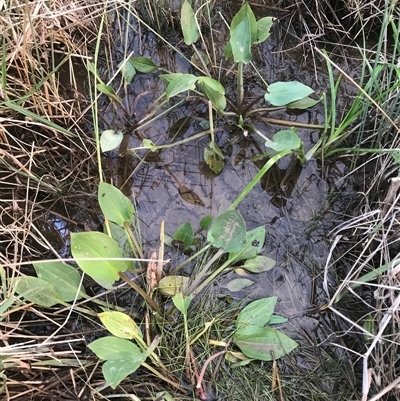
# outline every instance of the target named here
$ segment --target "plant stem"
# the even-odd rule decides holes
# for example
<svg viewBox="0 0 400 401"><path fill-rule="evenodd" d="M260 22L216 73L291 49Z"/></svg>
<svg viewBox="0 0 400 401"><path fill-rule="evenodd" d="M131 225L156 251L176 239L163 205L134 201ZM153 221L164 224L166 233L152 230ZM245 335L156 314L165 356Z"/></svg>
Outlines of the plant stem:
<svg viewBox="0 0 400 401"><path fill-rule="evenodd" d="M208 101L209 115L210 132L211 142L211 148L214 149L215 140L214 135L213 117L212 106L212 102L210 101Z"/></svg>
<svg viewBox="0 0 400 401"><path fill-rule="evenodd" d="M196 290L196 293L198 293L197 288L196 288L203 279L208 272L213 263L219 259L225 252L223 249L219 249L217 253L211 258L201 271L196 277L196 278L190 286L187 291L188 294L193 294ZM203 284L201 284L199 288L204 288Z"/></svg>
<svg viewBox="0 0 400 401"><path fill-rule="evenodd" d="M162 314L160 307L154 302L144 290L126 276L124 272L119 272L118 274L120 277L122 279L129 285L137 292L142 296L145 301L149 304L151 308L161 316Z"/></svg>
<svg viewBox="0 0 400 401"><path fill-rule="evenodd" d="M243 76L243 62L238 62L238 66L237 75L238 73L237 82L237 106L238 114L242 116L242 109L244 97Z"/></svg>
<svg viewBox="0 0 400 401"><path fill-rule="evenodd" d="M198 257L199 256L211 247L211 243L209 243L201 249L184 261L178 265L173 269L170 272L171 276L173 274L175 274L181 269L188 263L189 263L193 260L197 259Z"/></svg>
<svg viewBox="0 0 400 401"><path fill-rule="evenodd" d="M212 360L226 353L228 351L224 350L219 352L209 357L204 364L198 379L198 381L196 385L196 388L200 388L202 384L202 382L206 369Z"/></svg>

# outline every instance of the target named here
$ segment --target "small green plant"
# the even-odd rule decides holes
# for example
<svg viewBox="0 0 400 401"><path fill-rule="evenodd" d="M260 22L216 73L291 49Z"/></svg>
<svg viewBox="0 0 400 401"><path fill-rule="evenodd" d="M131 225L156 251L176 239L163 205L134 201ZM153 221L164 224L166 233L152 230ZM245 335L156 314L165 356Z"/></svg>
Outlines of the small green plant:
<svg viewBox="0 0 400 401"><path fill-rule="evenodd" d="M120 190L106 183L100 183L98 193L99 204L106 219L105 228L106 233L96 232L71 233L71 251L75 261L82 270L105 289L112 289L116 281L123 279L141 296L162 321L164 314L160 304L153 299L154 289L150 287L147 292L127 277L126 270L135 271L135 261L142 260L142 252L132 229L135 211L130 201ZM193 299L220 274L232 268L232 264L241 261L240 268L256 273L270 270L275 264L274 260L259 254L264 244L266 232L264 225L246 232L245 222L238 211L231 209L217 216L213 221L209 216L203 219L200 224L204 229L208 229L207 239L209 243L195 253L196 258L212 247L217 250L195 277L191 278L181 275L169 275L159 280L157 287L158 292L165 296L172 296L173 305L183 314L186 345L186 358L189 365L192 340L189 334L188 309ZM148 346L143 339L141 331L130 316L118 310L110 310L110 306L97 299L97 302L104 311L96 315L112 335L95 340L88 346L104 363L102 369L107 384L114 388L126 377L142 366L179 390L183 390L169 373L155 352L158 341L158 336ZM276 297L251 303L238 316L233 341L247 358L270 360L278 358L290 352L297 345L282 333L266 326L278 323L284 323L284 319L273 315ZM23 276L15 279L15 292L25 299L45 307L61 304L65 305L69 302L88 297L82 285L82 277L76 268L60 261L34 262L37 277ZM187 249L192 246L194 239L194 231L189 223L185 223L176 230L173 238ZM140 259L124 257L125 242L129 245L130 251ZM212 269L223 254L227 255L226 261L220 266ZM242 281L234 284L234 289L244 288L247 284ZM75 307L76 310L96 316L92 311ZM121 241L121 232L114 230L117 226L125 236L126 241ZM151 359L153 366L146 363L147 357ZM176 267L175 272L181 268L184 264ZM258 347L260 351L257 358L256 351Z"/></svg>
<svg viewBox="0 0 400 401"><path fill-rule="evenodd" d="M257 20L249 4L245 3L234 17L230 25L230 38L224 49L226 59L232 58L237 68L237 86L236 105L235 109L227 111L226 89L217 79L213 78L208 65L210 61L207 54L200 53L195 44L202 36L196 15L189 2L184 0L181 11L181 27L185 44L192 47L194 51L192 62L193 66L199 71L200 75L167 71L156 66L151 60L144 57L133 57L120 63L119 67L126 83L131 83L137 71L141 73L153 72L157 70L162 71L160 78L166 86L165 91L154 103L156 105L143 120L138 123L138 127L143 127L165 113L162 109L170 99L177 96L190 91L206 101L209 109L208 125L209 129L177 143L158 146L148 140L144 140L143 147L153 151L177 145L204 135L210 135L210 142L204 151L204 157L207 164L214 173L220 173L224 165L222 151L215 142L214 133L214 112L229 121L233 116L236 120L236 125L245 131L250 131L262 136L266 141L268 148L271 143L280 142L279 150L292 150L305 162L304 153L301 140L294 129L291 130L291 137L297 136L298 146L284 149L282 137L288 138L287 130L277 133L272 142L256 129L248 129L246 120L250 115L280 108L304 109L314 106L319 100L308 98L314 91L309 87L299 82L277 82L268 84L263 80L266 91L263 97L273 108L252 109L254 102L250 104L245 104L244 81L244 65L252 65L252 48L268 39L274 19L270 17L265 17ZM108 130L103 132L100 140L102 151L107 151L118 147L122 140L122 133L114 130ZM96 77L98 90L106 94L111 100L119 102L111 87L105 91L106 86ZM90 70L95 77L99 76L91 65ZM131 149L132 153L137 149Z"/></svg>

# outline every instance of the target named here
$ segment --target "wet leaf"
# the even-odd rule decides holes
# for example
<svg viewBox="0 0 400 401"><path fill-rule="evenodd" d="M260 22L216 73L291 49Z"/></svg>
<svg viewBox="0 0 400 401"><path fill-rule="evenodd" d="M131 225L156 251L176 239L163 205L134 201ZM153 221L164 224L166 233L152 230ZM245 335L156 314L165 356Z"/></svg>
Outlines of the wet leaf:
<svg viewBox="0 0 400 401"><path fill-rule="evenodd" d="M104 152L110 151L115 149L119 147L123 139L123 134L121 130L116 131L111 129L103 131L100 137L100 141L101 151Z"/></svg>
<svg viewBox="0 0 400 401"><path fill-rule="evenodd" d="M288 319L279 315L272 315L270 321L269 319L268 325L271 325L282 324L286 322L287 322Z"/></svg>
<svg viewBox="0 0 400 401"><path fill-rule="evenodd" d="M204 230L208 230L212 223L213 218L211 217L213 216L204 216L200 221L200 227Z"/></svg>
<svg viewBox="0 0 400 401"><path fill-rule="evenodd" d="M216 248L223 248L227 252L237 252L241 250L245 244L246 240L246 232L244 220L238 211L234 210L228 210L220 215L215 219L207 236L207 240Z"/></svg>
<svg viewBox="0 0 400 401"><path fill-rule="evenodd" d="M173 124L172 125L169 130L169 137L173 139L181 137L183 137L188 130L192 125L192 119L187 116L184 117L178 120Z"/></svg>
<svg viewBox="0 0 400 401"><path fill-rule="evenodd" d="M291 130L281 130L274 135L272 140L268 139L265 143L265 146L270 148L276 151L276 152L280 152L286 150L292 150L299 149L301 145L301 141L299 137L296 133Z"/></svg>
<svg viewBox="0 0 400 401"><path fill-rule="evenodd" d="M256 43L258 44L263 42L267 39L268 39L271 33L271 29L273 24L273 21L277 18L269 17L264 17L257 21L257 31L255 44Z"/></svg>
<svg viewBox="0 0 400 401"><path fill-rule="evenodd" d="M25 276L15 279L17 284L15 290L19 295L29 301L41 306L47 307L51 307L63 301L62 300L55 289L51 284L44 280L40 278L29 276Z"/></svg>
<svg viewBox="0 0 400 401"><path fill-rule="evenodd" d="M131 84L135 75L136 75L136 70L132 63L128 62L130 61L126 62L124 60L118 64L117 68L121 68L121 73L123 77L126 84Z"/></svg>
<svg viewBox="0 0 400 401"><path fill-rule="evenodd" d="M134 359L142 354L139 348L133 343L131 341L113 336L106 336L98 339L89 344L87 347L93 351L99 359L106 360L114 358L116 354L121 353L130 353Z"/></svg>
<svg viewBox="0 0 400 401"><path fill-rule="evenodd" d="M189 278L184 276L167 276L162 278L158 284L158 290L164 295L169 296L173 296L180 292L184 292L187 290L189 282Z"/></svg>
<svg viewBox="0 0 400 401"><path fill-rule="evenodd" d="M253 281L245 278L238 278L230 281L227 285L227 289L231 292L235 292L243 290L245 288L255 284Z"/></svg>
<svg viewBox="0 0 400 401"><path fill-rule="evenodd" d="M198 77L195 76L191 74L182 74L181 76L173 78L166 88L166 93L167 99L169 99L183 92L185 92L189 90L194 90L195 88L195 84L198 78Z"/></svg>
<svg viewBox="0 0 400 401"><path fill-rule="evenodd" d="M251 37L251 41L252 45L255 42L257 33L257 23L253 12L249 4L245 3L237 13L234 17L231 22L230 29L231 32L236 29L243 20L247 18L248 19L250 23Z"/></svg>
<svg viewBox="0 0 400 401"><path fill-rule="evenodd" d="M278 359L286 355L296 348L298 344L280 331L267 327L247 326L239 329L234 333L233 341L247 357L265 361L270 361Z"/></svg>
<svg viewBox="0 0 400 401"><path fill-rule="evenodd" d="M106 95L112 101L114 101L119 104L122 104L122 101L115 92L112 87L109 86L104 84L105 83L100 83L98 84L97 85L97 89L102 93Z"/></svg>
<svg viewBox="0 0 400 401"><path fill-rule="evenodd" d="M253 258L260 252L264 244L265 238L266 233L265 226L260 226L255 229L251 230L246 233L246 243L244 248L238 253L231 253L228 257L237 260L241 260Z"/></svg>
<svg viewBox="0 0 400 401"><path fill-rule="evenodd" d="M34 262L33 266L39 279L40 278L44 280L53 286L56 292L63 301L68 302L72 301L76 298L79 299L86 295L84 288L81 285L81 276L78 269L60 261L54 261L52 262ZM79 292L78 297L75 295Z"/></svg>
<svg viewBox="0 0 400 401"><path fill-rule="evenodd" d="M192 296L188 295L190 296L184 297L183 294L180 292L173 296L172 300L175 306L182 314L187 315L187 311L192 299Z"/></svg>
<svg viewBox="0 0 400 401"><path fill-rule="evenodd" d="M137 56L139 57L134 57L129 59L129 63L138 71L141 73L147 73L152 72L158 70L158 68L150 58L145 57Z"/></svg>
<svg viewBox="0 0 400 401"><path fill-rule="evenodd" d="M132 262L125 261L107 260L110 258L122 258L122 253L116 241L105 234L98 232L71 233L71 252L79 267L87 274L102 286L108 289L112 288L113 283L119 279L118 272L123 272L132 267ZM95 260L82 260L90 258Z"/></svg>
<svg viewBox="0 0 400 401"><path fill-rule="evenodd" d="M103 365L102 370L104 378L111 388L115 389L121 381L134 372L140 367L141 363L145 361L147 355L143 354L137 357L133 357L130 353L118 353L114 359L107 360Z"/></svg>
<svg viewBox="0 0 400 401"><path fill-rule="evenodd" d="M293 109L304 110L313 107L323 99L321 98L317 100L316 100L309 97L306 97L301 99L294 102L291 102L285 106L289 109Z"/></svg>
<svg viewBox="0 0 400 401"><path fill-rule="evenodd" d="M252 302L243 309L239 314L236 320L236 327L239 328L246 326L255 326L262 327L266 325L269 321L273 313L277 300L277 296L273 297L263 298Z"/></svg>
<svg viewBox="0 0 400 401"><path fill-rule="evenodd" d="M112 311L108 311L97 314L101 321L108 331L115 336L120 338L127 339L133 339L138 337L142 338L142 334L135 322L131 319L128 315L121 312Z"/></svg>
<svg viewBox="0 0 400 401"><path fill-rule="evenodd" d="M276 265L276 261L268 257L262 256L263 255L258 255L253 258L249 259L248 258L245 262L241 267L246 270L252 273L260 273L265 272L270 270Z"/></svg>
<svg viewBox="0 0 400 401"><path fill-rule="evenodd" d="M266 101L273 105L278 106L284 106L295 101L302 99L308 96L314 92L314 90L307 86L299 82L295 81L291 81L289 82L276 82L268 86L268 92L264 96Z"/></svg>
<svg viewBox="0 0 400 401"><path fill-rule="evenodd" d="M201 90L207 97L212 103L217 110L221 111L225 109L226 105L225 90L223 86L217 81L209 77L198 77L198 83Z"/></svg>
<svg viewBox="0 0 400 401"><path fill-rule="evenodd" d="M182 243L184 248L185 249L189 248L192 244L194 236L194 232L192 226L189 222L184 222L175 232L173 238L173 240L178 241Z"/></svg>
<svg viewBox="0 0 400 401"><path fill-rule="evenodd" d="M123 227L125 223L130 225L133 221L134 217L134 208L131 201L117 188L109 184L104 182L100 182L98 189L98 201L101 209L105 217L115 223L121 227Z"/></svg>
<svg viewBox="0 0 400 401"><path fill-rule="evenodd" d="M199 35L197 23L194 12L189 2L186 0L183 3L181 11L181 27L184 38L185 45L190 45L194 43L198 40Z"/></svg>
<svg viewBox="0 0 400 401"><path fill-rule="evenodd" d="M191 63L200 68L204 68L202 62L200 61L203 60L205 66L210 65L210 62L207 54L201 51L194 52L191 58Z"/></svg>

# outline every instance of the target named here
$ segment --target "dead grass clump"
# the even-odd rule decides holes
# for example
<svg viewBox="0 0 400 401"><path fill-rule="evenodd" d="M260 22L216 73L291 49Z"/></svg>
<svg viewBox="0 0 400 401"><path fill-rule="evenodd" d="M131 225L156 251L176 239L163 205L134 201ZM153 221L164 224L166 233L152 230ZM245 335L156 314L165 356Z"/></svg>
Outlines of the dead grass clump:
<svg viewBox="0 0 400 401"><path fill-rule="evenodd" d="M340 43L352 41L360 35L368 36L371 31L379 32L381 27L384 15L393 6L383 0L374 1L364 0L344 0L340 1L318 0L273 0L274 9L280 10L283 14L281 20L286 21L285 25L289 35L302 44L317 42L321 38L327 39L332 38L335 43Z"/></svg>
<svg viewBox="0 0 400 401"><path fill-rule="evenodd" d="M343 252L344 241L339 242L341 246L340 256L335 261L335 265L341 265L343 270L345 260L350 261L343 280L331 299L330 309L349 326L347 331L355 334L363 340L363 346L358 349L348 346L348 352L358 357L363 369L362 388L363 400L385 400L398 399L400 395L398 387L399 367L400 320L399 271L400 260L398 235L399 227L399 219L397 215L400 211L398 204L400 197L398 190L400 183L398 177L390 179L386 191L375 194L378 200L374 202L371 193L363 198L362 205L357 205L356 210L362 209L364 213L339 226L335 234L338 239L345 236L347 240L347 250Z"/></svg>

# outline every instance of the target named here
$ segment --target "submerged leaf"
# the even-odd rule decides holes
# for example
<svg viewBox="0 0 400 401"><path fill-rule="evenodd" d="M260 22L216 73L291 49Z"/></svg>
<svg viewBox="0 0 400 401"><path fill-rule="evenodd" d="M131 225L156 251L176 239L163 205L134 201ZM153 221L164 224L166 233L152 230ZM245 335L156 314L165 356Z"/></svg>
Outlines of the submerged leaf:
<svg viewBox="0 0 400 401"><path fill-rule="evenodd" d="M194 232L192 226L189 222L184 222L175 232L173 238L173 240L178 241L182 243L184 248L185 249L189 248L192 244L194 236Z"/></svg>
<svg viewBox="0 0 400 401"><path fill-rule="evenodd" d="M233 341L247 357L265 361L272 361L286 355L298 346L296 342L281 332L268 327L246 326L237 330L234 335Z"/></svg>
<svg viewBox="0 0 400 401"><path fill-rule="evenodd" d="M276 261L268 257L266 257L262 255L258 255L250 259L247 259L243 265L241 267L246 270L253 273L259 273L268 271L273 268L276 264Z"/></svg>
<svg viewBox="0 0 400 401"><path fill-rule="evenodd" d="M255 284L252 280L247 279L243 278L238 278L230 281L227 285L227 289L232 292L235 292L240 291L245 288L251 286Z"/></svg>
<svg viewBox="0 0 400 401"><path fill-rule="evenodd" d="M217 152L213 149L206 147L204 150L204 155L205 161L207 165L214 174L218 174L223 170L224 164L224 158Z"/></svg>
<svg viewBox="0 0 400 401"><path fill-rule="evenodd" d="M238 211L234 210L228 210L215 219L207 236L208 241L215 247L224 249L225 252L237 252L241 250L245 244L246 240L246 232L244 220Z"/></svg>

